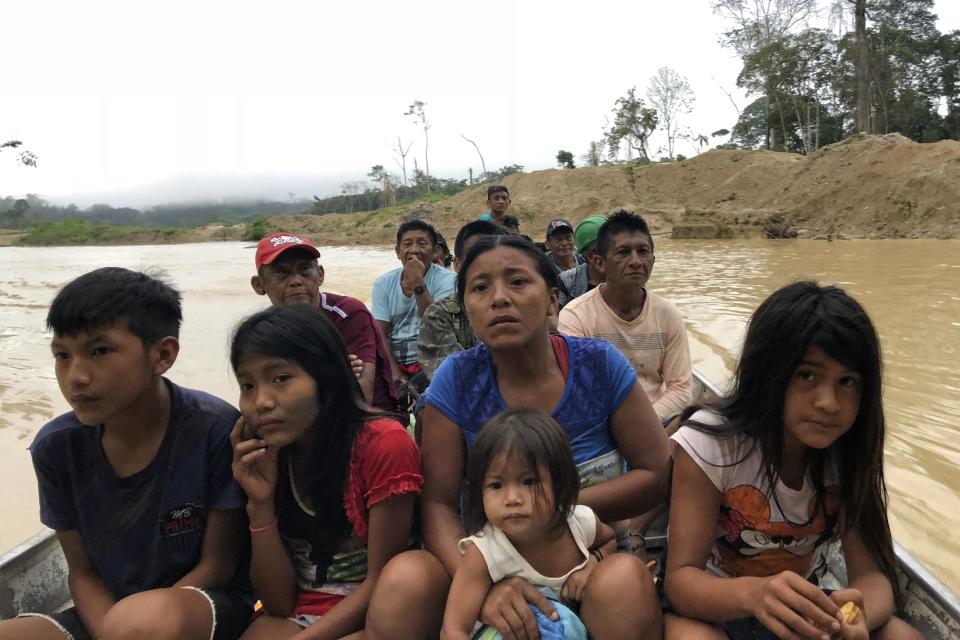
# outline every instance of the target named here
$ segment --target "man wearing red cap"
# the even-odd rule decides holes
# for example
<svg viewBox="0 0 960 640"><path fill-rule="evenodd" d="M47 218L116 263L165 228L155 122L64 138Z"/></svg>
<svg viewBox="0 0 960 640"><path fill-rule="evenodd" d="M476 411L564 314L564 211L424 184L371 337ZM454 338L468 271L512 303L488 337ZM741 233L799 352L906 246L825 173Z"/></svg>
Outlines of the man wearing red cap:
<svg viewBox="0 0 960 640"><path fill-rule="evenodd" d="M257 274L251 277L251 286L257 294L267 296L273 305L308 304L318 308L338 330L346 343L348 353L357 357L364 365L359 377L359 383L367 401L377 408L388 410L397 410L396 392L391 373L386 342L371 314L362 302L354 298L320 291L325 276L323 268L319 263L320 251L306 238L287 233L279 233L261 239L258 244L255 259Z"/></svg>

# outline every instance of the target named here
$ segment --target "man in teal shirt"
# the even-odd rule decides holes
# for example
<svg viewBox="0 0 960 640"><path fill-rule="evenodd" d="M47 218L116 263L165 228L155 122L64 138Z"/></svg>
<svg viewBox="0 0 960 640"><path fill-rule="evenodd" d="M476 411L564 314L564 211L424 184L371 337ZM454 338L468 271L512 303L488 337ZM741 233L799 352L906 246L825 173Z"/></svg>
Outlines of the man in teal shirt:
<svg viewBox="0 0 960 640"><path fill-rule="evenodd" d="M417 344L420 326L420 319L427 307L435 300L447 297L455 291L455 273L433 263L438 233L429 223L419 220L410 220L400 225L397 232L396 254L402 266L380 276L373 284L371 310L390 346L392 371L396 381L402 385L421 370L417 357Z"/></svg>
<svg viewBox="0 0 960 640"><path fill-rule="evenodd" d="M508 188L502 185L496 185L488 188L487 194L487 204L490 211L480 216L479 220L489 221L502 226L504 217L511 203Z"/></svg>

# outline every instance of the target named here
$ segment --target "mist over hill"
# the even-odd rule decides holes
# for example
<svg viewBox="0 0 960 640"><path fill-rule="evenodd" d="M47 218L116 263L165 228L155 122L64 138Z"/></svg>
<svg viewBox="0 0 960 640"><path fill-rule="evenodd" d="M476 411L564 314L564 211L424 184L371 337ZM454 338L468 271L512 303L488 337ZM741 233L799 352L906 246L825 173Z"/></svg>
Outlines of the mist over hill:
<svg viewBox="0 0 960 640"><path fill-rule="evenodd" d="M184 174L154 183L112 191L96 191L56 195L38 194L49 202L63 206L74 204L83 209L96 204L108 204L115 207L131 207L141 209L162 205L181 205L195 203L250 201L274 201L278 202L311 201L314 196L324 197L340 193L340 185L347 180L356 179L362 172L358 171L347 174L286 174L264 173L238 174Z"/></svg>

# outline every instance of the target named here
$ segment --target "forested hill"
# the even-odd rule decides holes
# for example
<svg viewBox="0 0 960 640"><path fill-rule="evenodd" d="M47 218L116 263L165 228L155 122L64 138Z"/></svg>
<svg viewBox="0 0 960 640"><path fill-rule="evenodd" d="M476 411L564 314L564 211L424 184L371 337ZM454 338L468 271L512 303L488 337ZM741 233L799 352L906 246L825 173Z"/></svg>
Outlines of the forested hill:
<svg viewBox="0 0 960 640"><path fill-rule="evenodd" d="M81 220L127 227L138 226L191 228L216 223L234 224L249 221L256 216L271 216L301 212L310 209L311 203L306 201L281 202L248 200L244 201L200 202L161 205L142 210L128 207L114 207L108 204L96 204L82 210L75 205L59 206L51 203L36 194L28 194L22 198L0 195L0 227L26 228L34 224L67 220Z"/></svg>

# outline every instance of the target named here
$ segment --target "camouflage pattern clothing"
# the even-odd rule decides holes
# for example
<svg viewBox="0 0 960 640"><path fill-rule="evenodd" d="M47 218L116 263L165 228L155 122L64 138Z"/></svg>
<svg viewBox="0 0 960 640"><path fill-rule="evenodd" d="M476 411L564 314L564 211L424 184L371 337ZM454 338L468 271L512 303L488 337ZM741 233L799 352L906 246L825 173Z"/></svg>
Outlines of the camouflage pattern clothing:
<svg viewBox="0 0 960 640"><path fill-rule="evenodd" d="M469 349L477 344L477 340L454 294L448 297L433 302L425 311L421 319L418 346L418 361L427 377L432 378L443 360L452 353Z"/></svg>

